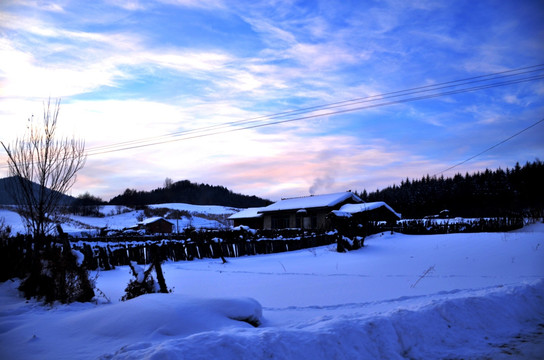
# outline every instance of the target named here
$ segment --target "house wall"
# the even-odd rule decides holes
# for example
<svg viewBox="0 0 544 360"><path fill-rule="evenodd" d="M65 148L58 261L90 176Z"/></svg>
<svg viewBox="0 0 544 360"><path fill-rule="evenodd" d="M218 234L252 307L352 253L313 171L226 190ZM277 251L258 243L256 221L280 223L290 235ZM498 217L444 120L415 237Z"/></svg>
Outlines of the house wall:
<svg viewBox="0 0 544 360"><path fill-rule="evenodd" d="M263 227L263 218L261 217L259 218L248 218L234 219L233 222L233 226L236 227L242 225L247 226L252 229L262 229Z"/></svg>
<svg viewBox="0 0 544 360"><path fill-rule="evenodd" d="M296 212L291 213L285 212L275 214L265 214L263 218L263 228L268 230L282 228L300 228L302 224L299 220L301 215L297 215ZM318 212L314 213L308 213L303 219L304 229L319 229L326 228L327 224L326 215L327 217L328 212ZM284 223L286 225L280 225Z"/></svg>

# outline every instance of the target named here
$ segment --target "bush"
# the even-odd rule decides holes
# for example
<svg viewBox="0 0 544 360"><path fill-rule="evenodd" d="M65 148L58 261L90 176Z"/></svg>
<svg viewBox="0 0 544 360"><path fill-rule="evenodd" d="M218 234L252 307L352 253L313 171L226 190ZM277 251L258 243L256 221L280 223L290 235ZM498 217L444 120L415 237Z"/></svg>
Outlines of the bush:
<svg viewBox="0 0 544 360"><path fill-rule="evenodd" d="M30 273L21 284L19 288L27 299L34 297L39 300L43 299L46 303L51 304L56 301L63 303L82 302L86 302L91 301L94 296L94 282L90 280L88 273L82 264L82 254L71 250L69 244L65 244L61 247L51 246L33 254L33 259Z"/></svg>
<svg viewBox="0 0 544 360"><path fill-rule="evenodd" d="M162 270L158 247L155 245L152 249L152 264L145 272L136 262L132 261L129 263L134 279L130 280L125 290L125 294L120 300L125 301L145 294L161 292L162 293L168 293L169 291L167 288ZM157 283L151 274L151 273L154 268L157 278Z"/></svg>
<svg viewBox="0 0 544 360"><path fill-rule="evenodd" d="M125 289L125 294L120 300L125 301L146 294L155 293L159 291L159 289L154 279L151 275L151 272L154 266L150 266L148 270L144 271L135 261L131 261L129 265L131 269L134 279L131 279Z"/></svg>

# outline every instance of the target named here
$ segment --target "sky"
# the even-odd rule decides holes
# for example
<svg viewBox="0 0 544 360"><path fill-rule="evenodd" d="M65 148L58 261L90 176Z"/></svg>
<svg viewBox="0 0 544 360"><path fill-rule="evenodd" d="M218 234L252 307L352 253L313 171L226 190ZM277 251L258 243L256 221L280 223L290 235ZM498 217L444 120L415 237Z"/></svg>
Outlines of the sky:
<svg viewBox="0 0 544 360"><path fill-rule="evenodd" d="M75 1L3 0L0 4L0 141L8 145L24 135L30 117L40 121L47 99L61 99L57 131L60 138L84 139L88 157L70 193L74 196L87 192L107 200L127 189L148 190L163 186L166 178L224 186L239 193L272 199L345 191L373 191L410 179L510 167L544 157L544 3L538 0L512 1L331 1L115 0ZM8 175L6 153L0 151L0 177Z"/></svg>

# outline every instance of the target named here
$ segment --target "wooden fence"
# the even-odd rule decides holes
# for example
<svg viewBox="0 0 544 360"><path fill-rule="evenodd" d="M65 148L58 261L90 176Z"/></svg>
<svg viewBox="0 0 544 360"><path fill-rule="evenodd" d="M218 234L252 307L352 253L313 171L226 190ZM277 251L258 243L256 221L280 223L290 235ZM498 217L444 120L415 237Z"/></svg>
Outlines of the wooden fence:
<svg viewBox="0 0 544 360"><path fill-rule="evenodd" d="M351 244L345 239L364 239L368 234L386 231L394 231L410 234L432 234L454 232L506 231L523 226L523 220L515 218L502 218L500 219L476 219L472 221L459 222L422 220L405 221L392 228L378 223L368 224L363 227L352 227L331 233L315 233L307 232L302 236L301 230L263 231L234 231L230 230L198 231L189 231L183 234L166 234L159 236L134 236L126 235L119 237L99 237L71 239L71 248L84 254L83 263L88 270L100 269L109 270L121 265L127 265L132 261L142 264L150 263L153 255L157 254L162 261L179 261L208 258L235 257L262 254L268 254L302 249L337 243L339 251L360 247L359 240ZM32 239L26 236L19 236L0 239L0 282L15 277L23 277L27 273L34 252ZM55 243L55 239L50 238L49 243ZM56 247L63 247L58 243Z"/></svg>
<svg viewBox="0 0 544 360"><path fill-rule="evenodd" d="M496 232L505 232L521 228L524 224L524 219L519 217L504 217L500 218L459 219L425 219L403 220L395 227L395 231L406 234L421 235L456 233Z"/></svg>
<svg viewBox="0 0 544 360"><path fill-rule="evenodd" d="M152 252L157 252L160 260L179 261L208 258L235 257L262 254L268 254L303 249L335 243L338 238L334 235L317 235L298 238L280 239L258 239L254 240L242 239L227 242L220 238L216 237L203 241L167 239L150 239L134 241L117 240L101 241L79 241L72 244L72 248L81 252L84 256L84 264L87 269L93 270L99 268L106 270L112 269L116 266L128 265L130 261L135 261L140 264L146 264L150 262Z"/></svg>
<svg viewBox="0 0 544 360"><path fill-rule="evenodd" d="M152 260L152 256L159 256L160 261L179 261L208 258L237 257L251 255L277 253L315 247L335 243L338 238L338 234L307 234L303 236L293 236L299 232L293 231L281 232L285 235L269 234L276 236L263 238L264 234L253 234L242 231L212 231L208 232L192 232L190 237L183 235L148 236L87 238L83 239L72 239L70 244L71 248L83 254L83 265L90 270L100 269L109 270L122 265L128 265L132 260L140 264L149 264ZM30 237L18 236L0 240L0 281L4 281L10 278L24 276L30 266L33 243ZM48 242L55 243L55 238L50 238ZM62 247L61 243L56 243L56 247Z"/></svg>

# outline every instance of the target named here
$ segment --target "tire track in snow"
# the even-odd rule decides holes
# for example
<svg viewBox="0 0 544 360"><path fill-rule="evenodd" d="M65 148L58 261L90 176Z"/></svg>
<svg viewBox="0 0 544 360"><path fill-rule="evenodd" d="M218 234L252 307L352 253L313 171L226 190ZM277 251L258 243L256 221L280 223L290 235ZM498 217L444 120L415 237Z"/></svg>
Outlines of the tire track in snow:
<svg viewBox="0 0 544 360"><path fill-rule="evenodd" d="M315 273L293 272L246 271L242 270L229 270L207 269L201 269L177 267L176 270L192 271L197 272L207 272L231 274L244 274L274 276L297 276L320 277L346 277L369 278L377 278L381 277L386 278L413 278L419 276L419 273L409 274L386 274L382 275L370 274L361 274L339 273L329 274L331 273ZM500 278L510 278L531 280L534 279L541 279L540 275L508 276L508 277L496 275L479 275L449 274L447 275L427 275L426 278L468 278L466 279L475 278L493 279Z"/></svg>
<svg viewBox="0 0 544 360"><path fill-rule="evenodd" d="M411 301L425 299L429 301L417 303L417 307L421 307L438 300L443 301L448 299L472 296L476 297L485 295L492 291L496 291L503 288L513 286L519 286L519 283L510 283L510 284L487 286L488 287L477 288L457 289L445 291L441 291L434 293L421 295L407 296L402 296L397 298L364 302L358 302L338 304L324 305L293 306L281 307L263 307L263 310L270 311L298 311L321 310L327 310L332 311L336 310L353 309L377 306L377 305L397 303L403 303L410 304Z"/></svg>

